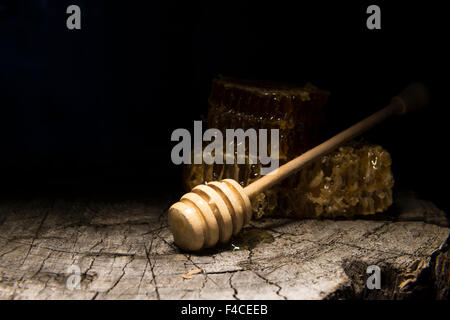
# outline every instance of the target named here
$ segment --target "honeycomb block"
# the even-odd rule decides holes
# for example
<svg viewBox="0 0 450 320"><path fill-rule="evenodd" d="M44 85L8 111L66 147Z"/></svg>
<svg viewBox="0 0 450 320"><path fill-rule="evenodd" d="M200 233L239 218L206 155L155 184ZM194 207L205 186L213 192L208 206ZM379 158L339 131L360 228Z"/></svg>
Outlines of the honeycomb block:
<svg viewBox="0 0 450 320"><path fill-rule="evenodd" d="M385 210L392 202L392 187L394 182L390 168L391 160L389 153L380 146L353 142L309 165L277 186L257 195L252 201L253 217L258 218L264 216L282 216L304 218L329 218L362 214L371 214ZM241 128L245 130L249 128L280 129L280 165L294 158L318 144L323 112L329 93L319 89L310 84L303 86L285 86L266 83L258 83L227 78L214 79L209 100L208 127L223 130ZM260 177L260 164L250 164L216 164L212 165L198 164L186 166L184 172L185 187L189 191L196 186L208 182L231 178L239 182L241 186L245 187Z"/></svg>
<svg viewBox="0 0 450 320"><path fill-rule="evenodd" d="M282 192L286 195L280 200L280 215L301 218L334 218L340 216L351 217L355 215L368 215L386 210L392 203L392 188L394 184L394 180L391 170L391 158L389 153L379 145L373 145L365 143L353 143L340 148L331 154L325 156L304 168L293 179L294 188L284 188Z"/></svg>
<svg viewBox="0 0 450 320"><path fill-rule="evenodd" d="M220 130L241 128L245 130L249 128L260 129L280 129L280 160L289 160L316 145L319 141L320 126L324 116L323 109L328 99L329 93L319 89L309 83L304 86L275 84L273 83L247 81L223 77L213 80L211 92L209 99L208 128L216 128Z"/></svg>
<svg viewBox="0 0 450 320"><path fill-rule="evenodd" d="M341 216L350 217L356 215L366 215L384 211L392 204L392 188L394 184L394 180L391 170L391 158L389 153L380 146L361 142L352 142L325 156L308 165L282 184L276 186L252 199L253 217L258 218L265 216L278 216L298 218L333 218ZM193 187L206 182L230 178L237 180L244 187L259 178L259 165L202 165L188 166L186 174L187 184Z"/></svg>

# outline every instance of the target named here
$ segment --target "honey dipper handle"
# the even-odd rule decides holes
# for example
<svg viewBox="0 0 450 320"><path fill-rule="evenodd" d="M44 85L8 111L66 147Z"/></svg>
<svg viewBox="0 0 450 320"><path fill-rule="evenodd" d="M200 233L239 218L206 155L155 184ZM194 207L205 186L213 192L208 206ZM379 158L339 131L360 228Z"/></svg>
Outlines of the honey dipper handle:
<svg viewBox="0 0 450 320"><path fill-rule="evenodd" d="M268 189L299 170L307 164L328 153L350 140L361 134L387 118L393 114L403 114L409 111L423 107L428 103L428 92L425 86L421 84L412 84L397 96L393 98L388 106L361 121L308 151L261 178L244 188L244 191L247 195L250 198Z"/></svg>
<svg viewBox="0 0 450 320"><path fill-rule="evenodd" d="M429 103L429 92L427 87L420 83L413 83L396 96L391 99L391 104L397 105L397 109L396 113L401 115L414 110L419 109L425 106Z"/></svg>

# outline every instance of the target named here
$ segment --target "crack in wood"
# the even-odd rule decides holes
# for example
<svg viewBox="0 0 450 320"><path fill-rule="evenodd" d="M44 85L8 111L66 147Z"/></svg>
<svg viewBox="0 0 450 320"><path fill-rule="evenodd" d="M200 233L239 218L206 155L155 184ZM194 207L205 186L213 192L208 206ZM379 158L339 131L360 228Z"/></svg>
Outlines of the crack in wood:
<svg viewBox="0 0 450 320"><path fill-rule="evenodd" d="M229 299L289 299L372 298L403 298L425 293L443 299L448 298L449 285L448 228L419 221L405 221L405 217L412 216L415 220L420 215L417 210L425 211L427 221L437 220L443 226L442 211L438 219L431 218L435 208L416 199L413 215L404 214L401 221L387 220L339 220L335 221L270 219L251 222L250 227L265 230L273 235L273 241L257 243L254 248L235 250L225 246L196 253L181 252L175 245L167 225L167 202L150 206L143 202L109 203L83 200L79 202L36 200L0 203L0 299L58 299L62 298L89 299L123 298L128 299L201 299L206 298ZM369 292L364 286L366 276L364 268L369 264L380 264L389 282L384 289L377 292ZM67 268L72 265L78 265L81 270L81 290L66 290ZM203 270L201 276L186 280L179 276L186 272L189 265Z"/></svg>

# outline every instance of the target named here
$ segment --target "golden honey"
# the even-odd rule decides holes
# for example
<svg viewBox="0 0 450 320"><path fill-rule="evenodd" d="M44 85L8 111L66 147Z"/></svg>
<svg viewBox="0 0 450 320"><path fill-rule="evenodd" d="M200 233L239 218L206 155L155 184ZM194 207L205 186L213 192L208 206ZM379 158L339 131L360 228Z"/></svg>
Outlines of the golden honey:
<svg viewBox="0 0 450 320"><path fill-rule="evenodd" d="M392 189L394 181L391 170L391 158L388 152L380 146L361 142L352 142L308 165L291 177L267 191L260 193L252 199L253 217L258 218L264 216L280 216L302 218L332 218L340 216L368 215L383 211L392 204ZM212 91L209 99L208 126L220 130L241 128L245 130L249 128L260 129L280 129L280 166L318 144L320 127L323 117L323 110L329 94L309 84L303 87L263 85L239 80L221 78L213 81ZM207 182L231 178L239 182L241 186L245 187L260 177L260 164L249 164L247 160L245 164L193 164L185 166L184 179L186 189L190 190L197 185Z"/></svg>

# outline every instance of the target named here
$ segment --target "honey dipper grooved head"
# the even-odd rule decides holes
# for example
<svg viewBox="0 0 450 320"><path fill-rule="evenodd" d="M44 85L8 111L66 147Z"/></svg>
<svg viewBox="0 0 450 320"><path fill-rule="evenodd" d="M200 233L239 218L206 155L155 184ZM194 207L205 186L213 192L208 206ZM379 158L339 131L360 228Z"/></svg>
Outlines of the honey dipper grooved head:
<svg viewBox="0 0 450 320"><path fill-rule="evenodd" d="M184 195L179 202L175 203L169 210L168 220L170 229L174 237L175 244L185 250L192 251L199 250L203 248L212 247L219 242L224 243L228 242L232 235L236 235L242 228L246 224L250 221L252 212L251 203L243 188L234 180L230 179L226 179L219 182L213 182L193 188L191 192Z"/></svg>

